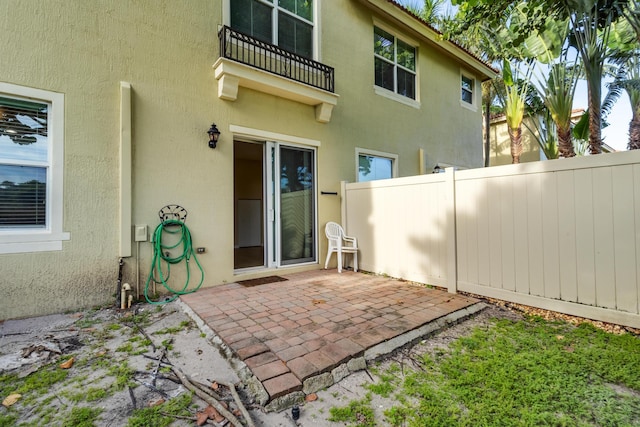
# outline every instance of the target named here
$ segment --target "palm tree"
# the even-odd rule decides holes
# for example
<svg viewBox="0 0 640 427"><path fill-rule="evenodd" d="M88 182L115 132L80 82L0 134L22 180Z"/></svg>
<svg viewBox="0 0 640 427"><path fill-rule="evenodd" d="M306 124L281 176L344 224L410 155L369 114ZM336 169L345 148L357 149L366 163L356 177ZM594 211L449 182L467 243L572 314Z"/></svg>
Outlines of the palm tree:
<svg viewBox="0 0 640 427"><path fill-rule="evenodd" d="M601 132L602 128L601 105L602 98L601 87L604 65L609 53L607 47L612 25L618 14L616 7L617 0L563 0L563 4L569 16L572 30L571 40L581 57L588 88L589 132L589 153L594 154L602 153L602 141Z"/></svg>
<svg viewBox="0 0 640 427"><path fill-rule="evenodd" d="M520 163L520 157L522 153L522 124L524 117L525 107L525 103L528 93L528 78L524 80L520 79L514 80L510 62L506 58L503 62L502 76L505 87L505 93L500 96L504 107L504 112L511 142L511 149L512 163L516 164Z"/></svg>
<svg viewBox="0 0 640 427"><path fill-rule="evenodd" d="M522 122L524 118L524 98L521 96L522 90L516 83L506 86L505 109L505 114L508 127L508 131L511 141L511 146L510 150L512 158L512 163L516 164L520 163L520 159L522 152Z"/></svg>
<svg viewBox="0 0 640 427"><path fill-rule="evenodd" d="M629 127L629 137L628 148L629 150L640 149L640 60L637 55L629 62L630 70L629 76L632 77L627 80L624 86L627 91L631 103L632 111L632 118Z"/></svg>
<svg viewBox="0 0 640 427"><path fill-rule="evenodd" d="M445 7L447 3L446 0L423 0L421 5L419 0L414 0L412 1L407 1L403 2L408 10L426 22L432 25L437 29L441 29L442 24L445 19L446 12Z"/></svg>
<svg viewBox="0 0 640 427"><path fill-rule="evenodd" d="M629 126L629 133L628 150L640 149L640 46L636 37L638 29L634 28L630 21L623 21L620 25L613 26L610 44L611 54L611 68L617 66L617 71L612 73L614 80L608 86L608 92L602 104L602 114L605 119L619 98L626 92L631 104L632 118Z"/></svg>
<svg viewBox="0 0 640 427"><path fill-rule="evenodd" d="M561 157L574 157L575 153L571 138L571 120L576 83L580 75L580 70L577 64L577 59L573 64L569 60L569 50L566 46L566 40L569 31L568 20L548 20L540 30L528 37L524 43L526 56L536 59L537 71L543 70L547 77L538 78L537 91L553 122L557 135L557 146L548 147L549 154L555 154L556 149Z"/></svg>
<svg viewBox="0 0 640 427"><path fill-rule="evenodd" d="M528 129L530 134L536 141L547 159L557 159L559 154L558 149L556 125L553 120L550 112L541 96L541 92L537 87L530 85L526 101L525 113L531 120L523 120L523 125Z"/></svg>
<svg viewBox="0 0 640 427"><path fill-rule="evenodd" d="M608 88L609 90L603 104L603 114L606 116L614 104L620 97L625 91L629 98L631 104L632 118L629 125L629 139L627 148L630 150L640 149L640 60L638 56L640 53L637 48L623 60L618 58L620 65L613 81Z"/></svg>
<svg viewBox="0 0 640 427"><path fill-rule="evenodd" d="M578 74L578 68L565 62L561 61L554 64L550 67L547 81L541 93L545 104L549 111L556 127L559 155L566 158L575 156L574 148L571 140L571 120L575 90Z"/></svg>
<svg viewBox="0 0 640 427"><path fill-rule="evenodd" d="M622 8L633 19L638 17L638 0L563 0L559 1L545 0L451 0L460 7L458 31L463 32L468 27L476 31L477 26L493 29L495 33L502 32L508 27L510 34L508 48L500 47L509 56L515 51L533 34L538 34L545 31L549 21L561 21L568 19L570 23L571 33L570 41L581 57L588 88L589 132L589 149L592 154L600 153L602 144L601 131L602 125L600 105L602 100L601 85L603 73L603 67L609 53L607 46L610 34L611 24L619 19ZM521 17L517 25L513 25L513 16ZM506 10L517 11L519 14L505 14ZM619 7L623 3L629 4L627 8Z"/></svg>

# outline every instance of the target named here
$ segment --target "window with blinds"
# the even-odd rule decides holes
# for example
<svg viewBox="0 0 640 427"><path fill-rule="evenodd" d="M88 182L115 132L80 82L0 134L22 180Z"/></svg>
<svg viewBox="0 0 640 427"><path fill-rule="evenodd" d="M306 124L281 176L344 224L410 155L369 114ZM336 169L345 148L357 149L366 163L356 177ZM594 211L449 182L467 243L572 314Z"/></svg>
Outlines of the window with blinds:
<svg viewBox="0 0 640 427"><path fill-rule="evenodd" d="M49 167L49 149L48 126L49 104L22 99L0 96L0 229L15 228L33 228L40 229L47 228L47 179Z"/></svg>

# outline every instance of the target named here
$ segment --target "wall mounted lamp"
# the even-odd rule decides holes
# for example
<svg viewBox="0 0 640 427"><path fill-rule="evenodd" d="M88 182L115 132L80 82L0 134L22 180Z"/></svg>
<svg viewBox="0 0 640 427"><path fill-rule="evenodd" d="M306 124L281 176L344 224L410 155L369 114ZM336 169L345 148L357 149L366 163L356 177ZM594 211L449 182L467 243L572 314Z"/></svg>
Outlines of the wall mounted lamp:
<svg viewBox="0 0 640 427"><path fill-rule="evenodd" d="M215 149L216 148L220 132L214 123L207 132L209 136L209 147L213 149Z"/></svg>

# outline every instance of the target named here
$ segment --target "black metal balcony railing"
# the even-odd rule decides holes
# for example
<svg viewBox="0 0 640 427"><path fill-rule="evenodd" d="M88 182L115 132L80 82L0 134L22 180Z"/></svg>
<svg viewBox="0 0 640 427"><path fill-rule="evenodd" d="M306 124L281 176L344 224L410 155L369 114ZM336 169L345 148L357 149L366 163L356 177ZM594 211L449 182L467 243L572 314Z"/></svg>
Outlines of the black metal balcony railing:
<svg viewBox="0 0 640 427"><path fill-rule="evenodd" d="M253 37L225 26L219 31L220 51L222 57L265 71L284 77L330 92L334 92L334 68L282 49L277 46L261 41Z"/></svg>

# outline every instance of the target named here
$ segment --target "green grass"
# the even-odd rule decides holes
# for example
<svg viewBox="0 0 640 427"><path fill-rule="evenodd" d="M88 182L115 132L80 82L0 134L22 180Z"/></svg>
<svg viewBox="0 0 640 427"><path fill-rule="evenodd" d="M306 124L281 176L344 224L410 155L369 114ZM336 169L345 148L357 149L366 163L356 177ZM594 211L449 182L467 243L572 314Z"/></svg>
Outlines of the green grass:
<svg viewBox="0 0 640 427"><path fill-rule="evenodd" d="M188 393L187 392L158 406L139 409L135 410L128 420L127 427L164 427L168 426L174 422L176 418L162 414L168 414L188 417L193 415L189 409L192 403L192 394Z"/></svg>
<svg viewBox="0 0 640 427"><path fill-rule="evenodd" d="M104 388L90 387L85 390L78 392L73 393L69 392L63 393L67 399L73 402L82 402L80 401L93 402L105 398L108 394Z"/></svg>
<svg viewBox="0 0 640 427"><path fill-rule="evenodd" d="M108 367L108 370L107 374L115 378L115 380L111 387L117 391L122 390L129 386L135 387L136 385L133 381L134 369L129 366L128 362L125 359L124 361L118 362L114 361L114 363Z"/></svg>
<svg viewBox="0 0 640 427"><path fill-rule="evenodd" d="M121 323L130 324L132 323L141 326L139 327L144 327L148 326L151 322L151 312L148 310L143 312L140 312L132 316L126 317L122 317L120 321Z"/></svg>
<svg viewBox="0 0 640 427"><path fill-rule="evenodd" d="M125 343L121 345L115 349L115 352L119 352L132 353L133 351L133 344L130 342L125 342Z"/></svg>
<svg viewBox="0 0 640 427"><path fill-rule="evenodd" d="M351 401L346 407L336 408L330 408L330 416L328 421L349 423L348 426L353 426L372 427L376 426L374 418L374 412L370 406L371 398L369 393L365 398L355 401Z"/></svg>
<svg viewBox="0 0 640 427"><path fill-rule="evenodd" d="M22 395L22 402L26 401L29 402L33 399L47 392L53 385L66 379L68 375L68 371L59 369L55 363L42 367L37 371L20 380L17 374L8 374L0 376L0 396L6 396L13 393L18 393Z"/></svg>
<svg viewBox="0 0 640 427"><path fill-rule="evenodd" d="M18 416L14 414L1 414L0 412L0 427L12 427L16 425L16 423Z"/></svg>
<svg viewBox="0 0 640 427"><path fill-rule="evenodd" d="M120 324L116 323L111 323L113 324L109 324L105 329L112 331L116 331L122 329L122 327Z"/></svg>
<svg viewBox="0 0 640 427"><path fill-rule="evenodd" d="M15 373L0 373L0 400L13 393L21 393L21 397L14 406L0 410L0 427L11 426L24 427L34 425L81 426L92 426L102 423L100 406L116 393L126 391L127 387L135 388L138 384L134 380L135 370L128 362L130 357L148 352L152 343L150 339L140 334L137 326L144 327L151 324L151 311L147 310L137 314L111 321L102 320L97 316L98 312L90 312L74 323L76 327L86 328L98 326L87 331L89 353L84 357L77 357L71 369L60 369L59 364L74 355L66 354L50 364L42 366L34 372L21 378ZM190 417L194 411L184 410L193 404L189 395L169 401L157 408L147 408L140 413L136 412L131 420L131 425L151 426L158 425L170 425L176 418L164 416L160 412ZM166 340L162 342L169 350L173 349L171 334L192 328L194 324L190 321L184 321L160 332ZM115 351L107 351L114 343L110 341L116 335L127 340L118 345ZM152 362L150 369L154 368L156 364ZM163 367L164 372L171 367Z"/></svg>
<svg viewBox="0 0 640 427"><path fill-rule="evenodd" d="M538 318L530 318L523 321L498 320L486 329L477 328L468 335L452 343L447 350L422 357L420 369L405 369L403 376L396 365L378 375L380 381L367 387L370 392L384 397L391 396L397 403L383 414L386 419L379 425L408 426L452 425L461 426L640 426L640 338L630 335L612 335L584 324L577 327L564 323L545 322ZM359 426L372 425L365 423L354 423Z"/></svg>
<svg viewBox="0 0 640 427"><path fill-rule="evenodd" d="M38 416L38 425L55 425L84 427L93 425L102 410L87 408L74 408L68 413L66 404L56 407L52 406L52 401L61 402L60 398L54 399L54 396L44 397L50 392L52 387L60 387L69 378L70 370L60 369L57 362L44 366L22 379L15 374L0 376L0 396L5 396L12 393L20 393L22 397L15 406L8 409L5 414L0 414L0 427L9 426L24 426L33 424L20 422L20 413L26 408L32 407L32 413ZM68 398L73 404L83 400L91 401L101 398L102 391L98 389L90 389L88 395L87 392L73 394L62 387L55 394ZM76 384L76 378L72 381Z"/></svg>
<svg viewBox="0 0 640 427"><path fill-rule="evenodd" d="M153 333L154 335L173 334L177 333L185 329L189 329L193 326L191 321L187 320L181 322L178 326L172 327L167 327L163 329L157 331Z"/></svg>
<svg viewBox="0 0 640 427"><path fill-rule="evenodd" d="M115 349L115 352L120 352L127 353L130 355L138 355L143 354L149 351L149 346L151 345L151 341L144 339L145 340L134 339L138 337L134 337L121 345Z"/></svg>
<svg viewBox="0 0 640 427"><path fill-rule="evenodd" d="M80 319L79 320L75 322L75 326L81 329L93 327L94 325L102 323L102 320L87 316L87 317Z"/></svg>
<svg viewBox="0 0 640 427"><path fill-rule="evenodd" d="M72 409L70 414L66 416L64 421L62 424L63 427L92 427L103 409L95 408L81 407L77 407Z"/></svg>

